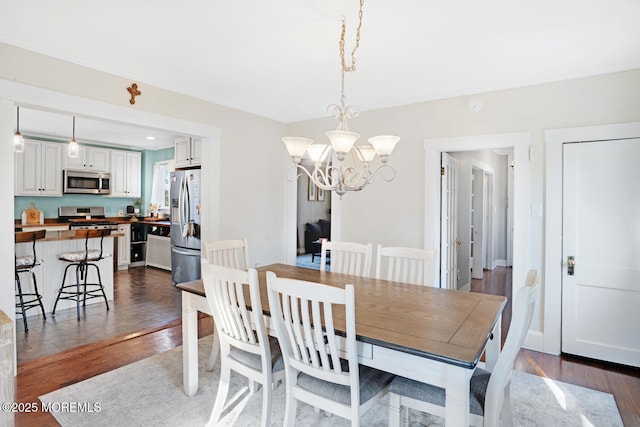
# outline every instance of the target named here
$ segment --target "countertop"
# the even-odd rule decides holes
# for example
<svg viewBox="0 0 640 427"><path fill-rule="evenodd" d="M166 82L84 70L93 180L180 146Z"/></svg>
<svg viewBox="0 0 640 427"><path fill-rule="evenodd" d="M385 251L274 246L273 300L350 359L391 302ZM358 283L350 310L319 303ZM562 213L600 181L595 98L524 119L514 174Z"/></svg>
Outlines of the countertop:
<svg viewBox="0 0 640 427"><path fill-rule="evenodd" d="M129 217L107 217L106 220L112 221L121 224L141 224L162 227L170 227L170 219L164 219L160 220L156 218L144 217L139 217L137 221L131 221ZM37 224L21 224L21 220L15 220L14 227L16 229L24 229L26 232L28 228L37 227L69 226L69 223L65 222L61 222L56 218L52 218L50 219L45 219L43 224L35 223Z"/></svg>
<svg viewBox="0 0 640 427"><path fill-rule="evenodd" d="M52 241L86 239L84 236L76 236L75 230L63 230L61 231L47 231L44 239L37 240L37 242L45 242ZM110 235L104 236L105 238L114 237L121 237L125 234L116 232L112 232ZM24 243L30 244L33 242L21 242Z"/></svg>

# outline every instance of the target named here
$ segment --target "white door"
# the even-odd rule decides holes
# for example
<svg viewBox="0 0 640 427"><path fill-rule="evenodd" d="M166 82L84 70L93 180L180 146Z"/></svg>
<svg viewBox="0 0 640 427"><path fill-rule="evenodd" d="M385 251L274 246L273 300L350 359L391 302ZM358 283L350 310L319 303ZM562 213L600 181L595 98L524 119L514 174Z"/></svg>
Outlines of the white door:
<svg viewBox="0 0 640 427"><path fill-rule="evenodd" d="M564 144L563 187L563 261L562 322L562 352L628 365L640 366L640 169L640 139ZM573 257L573 272L568 264L569 257Z"/></svg>
<svg viewBox="0 0 640 427"><path fill-rule="evenodd" d="M448 289L457 289L457 247L459 240L457 234L457 187L458 185L457 160L443 152L441 160L441 243L440 247L441 259L440 287Z"/></svg>
<svg viewBox="0 0 640 427"><path fill-rule="evenodd" d="M484 187L484 174L482 170L474 167L472 170L471 195L472 202L471 203L471 252L471 279L483 279L483 267L484 249L483 245L484 235Z"/></svg>

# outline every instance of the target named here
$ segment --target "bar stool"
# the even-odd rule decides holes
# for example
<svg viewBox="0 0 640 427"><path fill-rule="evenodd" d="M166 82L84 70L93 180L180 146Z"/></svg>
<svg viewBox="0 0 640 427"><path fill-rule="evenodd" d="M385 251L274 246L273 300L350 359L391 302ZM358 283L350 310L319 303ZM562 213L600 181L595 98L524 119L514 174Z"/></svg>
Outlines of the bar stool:
<svg viewBox="0 0 640 427"><path fill-rule="evenodd" d="M31 308L40 307L44 319L46 319L45 311L42 302L42 296L38 291L36 278L33 270L42 263L42 260L38 259L36 255L36 240L44 238L46 234L45 230L34 231L15 232L15 242L18 243L32 242L32 255L20 256L15 256L15 267L16 303L17 313L22 315L25 331L28 332L28 328L26 312ZM24 292L20 277L20 273L30 273L33 287L33 292Z"/></svg>
<svg viewBox="0 0 640 427"><path fill-rule="evenodd" d="M103 237L111 234L111 229L93 229L89 230L83 229L76 231L75 237L84 237L85 241L85 249L80 251L69 252L58 254L58 259L69 263L64 271L62 283L51 314L55 315L56 306L59 300L71 300L76 302L77 318L80 321L80 301L82 300L83 307L86 306L86 300L93 298L104 298L107 310L109 310L109 306L101 279L99 266L95 263L112 255L103 251ZM67 271L75 266L75 273L76 279L75 283L66 284ZM87 283L90 267L94 267L97 274L97 282L93 283ZM100 237L100 249L89 249L89 239Z"/></svg>

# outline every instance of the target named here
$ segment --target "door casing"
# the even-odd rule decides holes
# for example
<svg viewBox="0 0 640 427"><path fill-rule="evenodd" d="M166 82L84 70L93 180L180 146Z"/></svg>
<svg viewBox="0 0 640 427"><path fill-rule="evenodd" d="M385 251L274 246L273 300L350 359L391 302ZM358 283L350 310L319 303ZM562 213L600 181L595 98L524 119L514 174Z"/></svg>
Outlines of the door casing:
<svg viewBox="0 0 640 427"><path fill-rule="evenodd" d="M562 187L557 183L562 182L563 170L563 162L562 147L564 143L609 140L640 137L640 122L568 128L549 130L545 132L546 171L545 245L545 264L543 296L544 306L544 330L542 351L557 355L561 353L561 321L562 273L563 269L562 248Z"/></svg>

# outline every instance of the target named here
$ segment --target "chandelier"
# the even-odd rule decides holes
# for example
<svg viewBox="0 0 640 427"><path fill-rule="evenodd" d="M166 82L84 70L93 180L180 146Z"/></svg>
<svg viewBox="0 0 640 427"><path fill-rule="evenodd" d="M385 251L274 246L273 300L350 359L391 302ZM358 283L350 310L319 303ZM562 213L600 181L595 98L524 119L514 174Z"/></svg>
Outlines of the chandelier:
<svg viewBox="0 0 640 427"><path fill-rule="evenodd" d="M326 191L334 191L340 196L349 191L359 191L368 185L376 174L383 169L389 169L392 175L383 178L388 182L395 178L395 171L387 161L400 137L389 135L382 135L368 138L369 144L357 145L356 141L360 138L360 134L349 130L347 119L358 117L359 111L358 106L346 106L345 85L345 73L355 71L356 65L355 53L359 46L363 12L363 4L364 0L360 0L359 21L356 33L355 45L351 55L351 65L347 67L345 59L345 42L346 20L343 16L339 48L341 60L341 93L340 104L330 104L327 109L329 114L338 120L338 126L336 130L325 132L331 144L315 144L312 139L299 137L283 137L282 139L294 163L294 167L305 173L314 184L319 188ZM300 164L306 152L314 164L313 171L309 170ZM381 163L376 168L372 167L372 161L378 156Z"/></svg>

